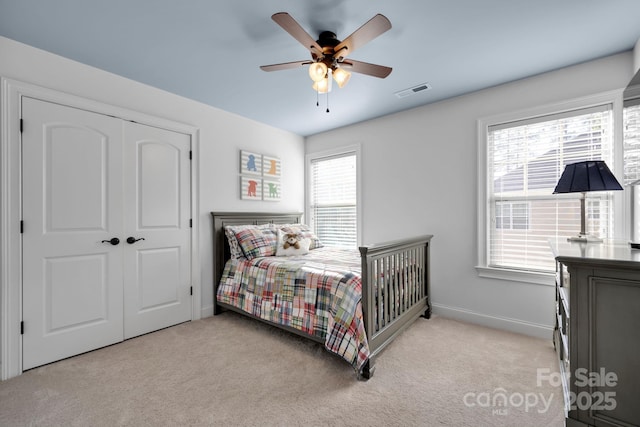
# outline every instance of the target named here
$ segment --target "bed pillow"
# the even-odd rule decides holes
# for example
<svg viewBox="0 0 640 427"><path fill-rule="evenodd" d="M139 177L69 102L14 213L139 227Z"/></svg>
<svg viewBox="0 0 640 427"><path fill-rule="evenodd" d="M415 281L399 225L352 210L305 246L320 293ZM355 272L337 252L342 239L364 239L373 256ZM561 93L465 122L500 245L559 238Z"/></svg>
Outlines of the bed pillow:
<svg viewBox="0 0 640 427"><path fill-rule="evenodd" d="M249 225L225 226L225 233L230 249L230 255L232 259L236 259L246 257L251 259L257 256L271 256L275 254L276 237L274 225L270 224L263 224L259 225Z"/></svg>
<svg viewBox="0 0 640 427"><path fill-rule="evenodd" d="M284 225L278 225L279 229L291 233L300 234L302 238L309 239L310 243L309 250L320 248L324 246L308 225L302 224L286 224Z"/></svg>
<svg viewBox="0 0 640 427"><path fill-rule="evenodd" d="M309 253L309 249L311 241L310 239L302 236L302 234L293 232L286 231L282 229L277 229L277 239L276 256L284 256L303 255Z"/></svg>
<svg viewBox="0 0 640 427"><path fill-rule="evenodd" d="M234 233L233 227L229 226L225 226L225 236L226 236L230 251L230 259L236 259L244 257L242 250L239 245Z"/></svg>
<svg viewBox="0 0 640 427"><path fill-rule="evenodd" d="M245 257L249 260L258 257L274 256L276 251L277 236L275 227L271 224L266 224L258 226L253 226L245 227L239 230L234 230L236 239Z"/></svg>

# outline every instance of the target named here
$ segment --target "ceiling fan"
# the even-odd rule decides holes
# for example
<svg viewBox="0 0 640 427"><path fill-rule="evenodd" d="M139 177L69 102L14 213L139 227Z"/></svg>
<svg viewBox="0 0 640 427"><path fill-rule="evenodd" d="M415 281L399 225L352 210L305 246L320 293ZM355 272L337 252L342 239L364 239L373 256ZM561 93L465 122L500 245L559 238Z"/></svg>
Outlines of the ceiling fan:
<svg viewBox="0 0 640 427"><path fill-rule="evenodd" d="M273 14L272 19L306 48L311 52L311 60L305 60L261 66L262 70L269 72L290 69L309 65L309 75L314 82L313 87L318 93L328 93L331 89L332 76L340 88L344 86L351 76L350 71L385 79L391 72L393 68L345 58L357 49L390 29L392 23L384 16L379 13L342 41L337 38L336 34L330 31L324 31L319 34L318 40L314 40L300 25L295 19L285 12Z"/></svg>

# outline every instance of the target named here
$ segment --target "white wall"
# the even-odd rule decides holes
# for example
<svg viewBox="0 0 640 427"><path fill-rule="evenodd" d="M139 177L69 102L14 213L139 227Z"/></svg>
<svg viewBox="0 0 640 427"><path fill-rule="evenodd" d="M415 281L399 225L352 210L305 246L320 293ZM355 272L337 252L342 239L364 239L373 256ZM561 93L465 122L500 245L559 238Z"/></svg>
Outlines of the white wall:
<svg viewBox="0 0 640 427"><path fill-rule="evenodd" d="M640 40L639 38L635 45L633 52L634 58L634 62L633 69L634 73L640 70Z"/></svg>
<svg viewBox="0 0 640 427"><path fill-rule="evenodd" d="M5 38L0 37L0 76L22 81L119 107L183 123L199 128L200 140L198 162L199 172L199 198L200 252L202 295L202 316L212 315L213 288L212 283L212 247L210 211L302 211L304 206L304 141L301 137L131 80L87 66ZM238 160L239 149L246 149L280 157L282 162L282 202L267 202L241 201L239 197Z"/></svg>
<svg viewBox="0 0 640 427"><path fill-rule="evenodd" d="M362 142L363 242L368 243L409 236L417 232L434 234L432 253L432 296L438 313L486 324L550 337L553 311L553 287L481 278L476 274L476 192L477 120L482 117L566 100L626 86L631 77L632 54L624 53L355 125L307 138L306 152L315 152L344 145ZM210 210L302 211L304 204L304 147L303 138L49 53L0 37L0 75L128 109L185 123L200 128L199 177L199 205L202 300L203 316L211 313L212 291ZM239 148L263 152L282 157L284 199L278 203L240 201L237 174Z"/></svg>
<svg viewBox="0 0 640 427"><path fill-rule="evenodd" d="M549 286L480 278L474 268L477 262L477 119L492 115L554 103L610 90L624 88L632 76L632 54L624 53L503 85L452 99L309 137L306 141L306 152L311 153L360 142L362 147L363 244L405 237L417 233L429 233L434 235L432 242L432 297L436 313L500 328L551 338L554 307L554 288Z"/></svg>

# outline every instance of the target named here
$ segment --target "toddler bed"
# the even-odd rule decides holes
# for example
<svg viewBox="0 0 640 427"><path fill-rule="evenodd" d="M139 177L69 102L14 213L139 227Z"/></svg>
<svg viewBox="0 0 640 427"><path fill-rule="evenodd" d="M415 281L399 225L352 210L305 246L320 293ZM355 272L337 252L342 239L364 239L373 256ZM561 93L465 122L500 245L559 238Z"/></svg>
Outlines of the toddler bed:
<svg viewBox="0 0 640 427"><path fill-rule="evenodd" d="M214 316L228 309L268 323L323 344L327 350L342 357L356 369L358 377L368 379L373 375L375 356L401 332L420 316L429 318L431 313L429 289L429 246L432 235L428 235L381 244L363 246L353 251L325 247L301 221L301 213L213 213ZM287 235L299 238L302 247L285 244ZM275 246L280 236L280 246Z"/></svg>

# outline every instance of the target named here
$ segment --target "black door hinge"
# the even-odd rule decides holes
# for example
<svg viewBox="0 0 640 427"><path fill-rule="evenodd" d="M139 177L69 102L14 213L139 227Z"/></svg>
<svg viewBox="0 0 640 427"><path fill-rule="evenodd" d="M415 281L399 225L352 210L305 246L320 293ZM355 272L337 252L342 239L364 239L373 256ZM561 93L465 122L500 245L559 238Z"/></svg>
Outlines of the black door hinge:
<svg viewBox="0 0 640 427"><path fill-rule="evenodd" d="M192 225L193 221L191 218L189 222L189 227L192 228Z"/></svg>
<svg viewBox="0 0 640 427"><path fill-rule="evenodd" d="M190 149L189 154L189 160L192 160L192 152Z"/></svg>
<svg viewBox="0 0 640 427"><path fill-rule="evenodd" d="M24 321L21 321L20 324L20 334L23 335L24 333Z"/></svg>
<svg viewBox="0 0 640 427"><path fill-rule="evenodd" d="M191 285L190 290L190 295L193 295L193 288Z"/></svg>
<svg viewBox="0 0 640 427"><path fill-rule="evenodd" d="M20 222L20 234L23 234L24 232L24 222L22 219Z"/></svg>
<svg viewBox="0 0 640 427"><path fill-rule="evenodd" d="M20 133L24 132L23 131L23 120L21 117L19 127Z"/></svg>

